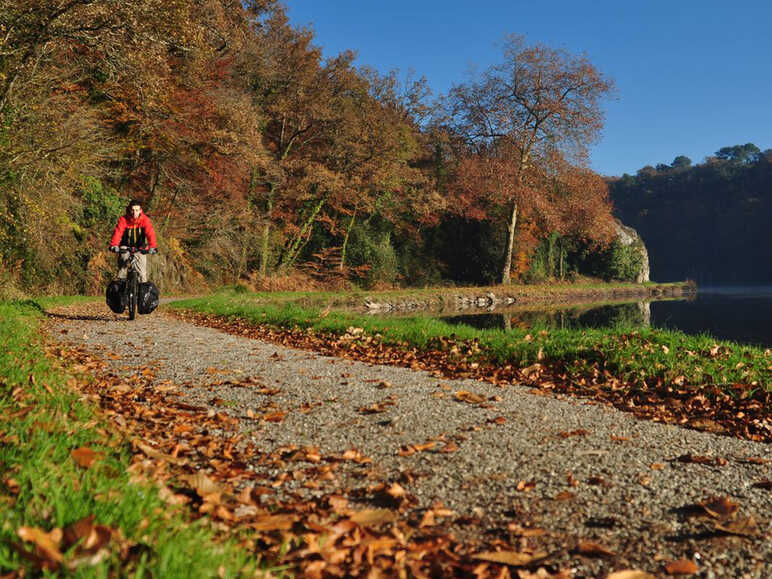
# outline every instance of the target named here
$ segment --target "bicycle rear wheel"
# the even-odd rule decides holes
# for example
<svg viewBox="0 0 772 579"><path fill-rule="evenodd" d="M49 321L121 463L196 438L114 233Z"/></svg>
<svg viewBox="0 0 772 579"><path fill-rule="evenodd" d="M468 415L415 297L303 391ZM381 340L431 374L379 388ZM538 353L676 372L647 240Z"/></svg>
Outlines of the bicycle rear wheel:
<svg viewBox="0 0 772 579"><path fill-rule="evenodd" d="M136 315L138 298L138 286L137 273L130 270L127 275L128 306L129 320L134 320Z"/></svg>

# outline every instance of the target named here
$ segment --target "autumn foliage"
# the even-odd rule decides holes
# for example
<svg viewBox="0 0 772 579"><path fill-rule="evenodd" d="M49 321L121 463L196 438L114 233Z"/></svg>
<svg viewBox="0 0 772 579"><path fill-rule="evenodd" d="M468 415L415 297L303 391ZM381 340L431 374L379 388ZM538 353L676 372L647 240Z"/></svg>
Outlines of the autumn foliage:
<svg viewBox="0 0 772 579"><path fill-rule="evenodd" d="M215 283L282 275L311 266L316 278L368 284L425 282L446 272L443 254L458 251L453 244L438 249L431 241L434 230L450 218L489 221L494 229L507 222L511 231L506 255L510 262L515 236L524 233L517 248L527 269L529 250L554 231L567 238L605 241L610 210L602 182L583 167L587 145L596 137L602 121L599 101L611 86L586 60L514 39L507 44L503 63L472 84L459 86L447 98L455 107L451 116L430 100L425 81L357 66L353 51L325 59L310 30L292 27L282 7L271 0L182 2L75 0L71 2L6 0L0 4L3 58L0 68L0 262L20 286L51 291L98 291L112 269L103 254L106 236L128 197L143 198L158 228L166 261L155 276L163 287L188 287L197 276ZM525 91L507 101L503 78L514 65ZM486 115L495 115L501 125L488 135L477 130ZM566 222L582 216L581 225Z"/></svg>

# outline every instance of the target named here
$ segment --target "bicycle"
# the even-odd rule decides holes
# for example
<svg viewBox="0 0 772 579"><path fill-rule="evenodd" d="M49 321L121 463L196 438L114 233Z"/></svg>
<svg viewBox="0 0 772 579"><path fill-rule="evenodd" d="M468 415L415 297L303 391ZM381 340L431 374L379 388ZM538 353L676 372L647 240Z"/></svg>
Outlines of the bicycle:
<svg viewBox="0 0 772 579"><path fill-rule="evenodd" d="M138 300L139 280L139 261L138 254L157 254L157 250L153 248L148 249L124 246L119 246L117 253L129 253L130 255L126 280L123 289L123 301L127 304L129 320L134 320L136 316Z"/></svg>

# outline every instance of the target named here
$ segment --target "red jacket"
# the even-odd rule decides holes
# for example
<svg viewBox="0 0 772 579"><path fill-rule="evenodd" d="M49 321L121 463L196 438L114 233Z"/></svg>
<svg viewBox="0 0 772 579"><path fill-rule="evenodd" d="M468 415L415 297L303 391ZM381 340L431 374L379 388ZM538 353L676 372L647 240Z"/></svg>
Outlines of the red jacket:
<svg viewBox="0 0 772 579"><path fill-rule="evenodd" d="M110 246L123 246L143 248L156 248L156 236L151 222L147 214L141 213L139 217L135 220L132 215L120 217L114 231L110 242Z"/></svg>

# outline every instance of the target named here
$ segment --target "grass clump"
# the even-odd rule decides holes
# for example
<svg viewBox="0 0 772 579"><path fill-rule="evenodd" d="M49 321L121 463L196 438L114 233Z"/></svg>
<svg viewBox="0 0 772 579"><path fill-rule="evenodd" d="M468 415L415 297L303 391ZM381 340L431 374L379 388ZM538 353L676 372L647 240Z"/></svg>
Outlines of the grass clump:
<svg viewBox="0 0 772 579"><path fill-rule="evenodd" d="M0 521L0 575L50 573L86 577L131 576L177 577L186 576L240 576L250 568L249 555L232 543L219 540L205 521L188 522L182 509L173 509L159 497L158 490L151 485L132 482L129 474L130 456L126 446L97 415L94 408L67 384L74 379L57 361L46 356L38 330L44 305L63 304L73 300L54 298L38 301L0 302ZM86 519L103 530L97 549L87 550L86 538L68 542L67 526ZM96 458L88 465L89 452Z"/></svg>

